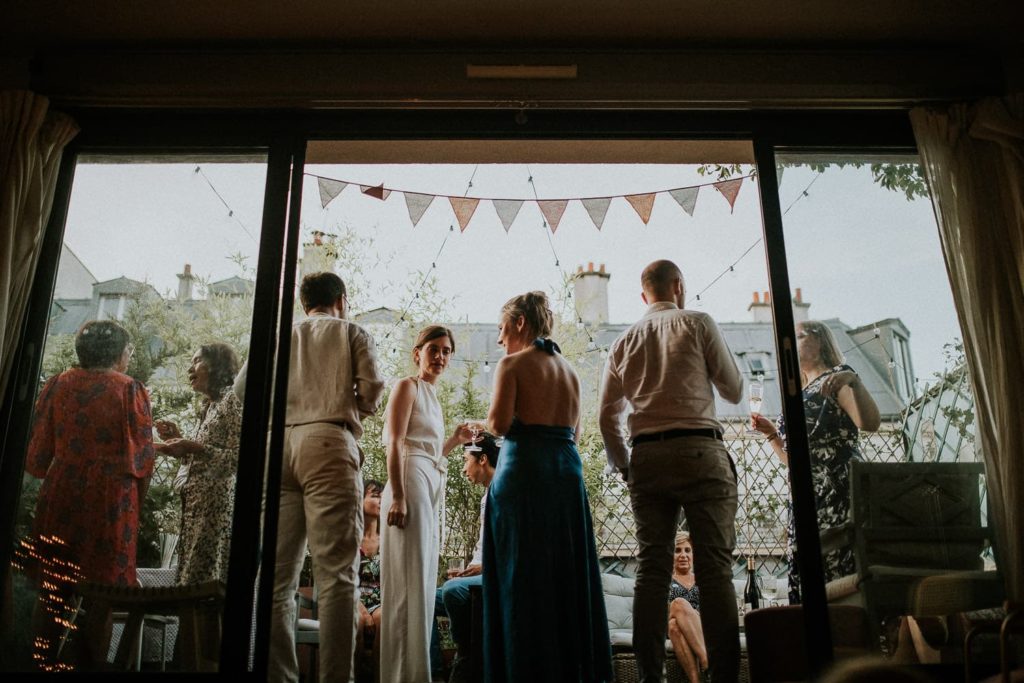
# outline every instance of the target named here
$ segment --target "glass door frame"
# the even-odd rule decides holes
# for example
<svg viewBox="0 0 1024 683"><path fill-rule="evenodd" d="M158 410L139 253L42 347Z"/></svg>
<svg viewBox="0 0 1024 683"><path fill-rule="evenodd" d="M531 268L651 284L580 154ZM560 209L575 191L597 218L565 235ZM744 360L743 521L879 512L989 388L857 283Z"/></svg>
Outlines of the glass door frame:
<svg viewBox="0 0 1024 683"><path fill-rule="evenodd" d="M300 205L306 143L313 140L606 139L752 140L761 202L763 235L783 396L783 413L791 431L790 455L794 505L803 579L805 632L810 670L820 672L832 659L832 650L820 555L816 516L804 422L786 256L775 163L775 150L808 149L846 153L883 150L889 153L917 153L906 110L760 111L596 111L583 108L571 110L532 110L526 126L516 121L513 110L354 110L315 112L120 110L69 110L83 130L65 152L20 342L0 418L5 427L0 458L0 580L5 582L29 423L35 397L30 380L38 376L47 322L77 158L84 154L264 153L268 157L250 348L249 382L273 391L246 392L240 452L265 456L240 458L219 676L247 673L253 589L259 565L274 566L278 490L288 367L276 359L288 357L295 278L300 219ZM272 571L259 576L255 677L265 679ZM262 539L253 521L260 514L264 482L268 487Z"/></svg>

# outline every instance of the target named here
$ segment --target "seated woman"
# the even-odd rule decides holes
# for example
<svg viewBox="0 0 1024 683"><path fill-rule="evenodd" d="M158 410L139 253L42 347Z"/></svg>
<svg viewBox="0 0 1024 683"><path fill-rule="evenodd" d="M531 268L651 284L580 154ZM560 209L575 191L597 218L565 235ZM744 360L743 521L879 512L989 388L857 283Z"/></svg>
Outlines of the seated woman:
<svg viewBox="0 0 1024 683"><path fill-rule="evenodd" d="M242 405L231 387L239 368L239 361L233 349L224 343L210 343L200 347L193 356L187 375L192 388L204 397L200 422L192 439L183 438L177 425L167 421L157 421L155 427L165 443L155 445L160 453L181 459L188 472L182 491L182 517L178 551L177 580L179 584L192 584L217 580L226 582L231 539L234 495L241 429Z"/></svg>
<svg viewBox="0 0 1024 683"><path fill-rule="evenodd" d="M357 653L364 653L372 648L372 656L367 666L365 658L360 659L361 655L357 655L356 674L357 680L375 680L377 665L379 658L381 612L380 607L380 518L381 496L385 485L377 480L365 480L364 485L363 512L364 516L364 531L359 551L360 555L359 580L360 600L357 604L360 619L357 631Z"/></svg>
<svg viewBox="0 0 1024 683"><path fill-rule="evenodd" d="M689 535L683 532L677 535L675 543L673 572L669 595L669 612L668 633L677 660L687 675L691 683L699 683L701 676L700 672L708 667L707 655L699 613L700 605L699 591L693 571L693 550Z"/></svg>

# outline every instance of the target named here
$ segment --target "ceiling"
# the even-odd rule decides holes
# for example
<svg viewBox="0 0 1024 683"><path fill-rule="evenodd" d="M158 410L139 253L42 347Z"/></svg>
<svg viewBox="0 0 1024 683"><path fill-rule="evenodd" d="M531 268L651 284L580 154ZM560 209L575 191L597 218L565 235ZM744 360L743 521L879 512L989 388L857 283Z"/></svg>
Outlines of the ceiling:
<svg viewBox="0 0 1024 683"><path fill-rule="evenodd" d="M399 0L351 3L323 0L161 0L157 1L93 0L73 3L66 0L4 0L4 21L0 22L0 53L29 54L64 49L127 47L208 48L215 47L408 48L674 48L728 49L872 47L893 46L983 45L989 48L1020 44L1024 28L1024 2L1017 0L680 0Z"/></svg>

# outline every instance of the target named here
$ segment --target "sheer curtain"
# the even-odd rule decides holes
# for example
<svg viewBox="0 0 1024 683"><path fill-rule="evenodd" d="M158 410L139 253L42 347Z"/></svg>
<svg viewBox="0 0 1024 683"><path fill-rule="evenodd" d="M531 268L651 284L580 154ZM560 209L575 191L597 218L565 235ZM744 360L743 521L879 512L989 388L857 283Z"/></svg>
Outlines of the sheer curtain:
<svg viewBox="0 0 1024 683"><path fill-rule="evenodd" d="M978 435L986 464L991 508L997 526L999 562L1006 581L1009 599L1024 600L1024 447L1024 421L1020 417L1024 404L1024 93L1005 98L991 98L975 103L912 110L911 120L931 194L973 384Z"/></svg>
<svg viewBox="0 0 1024 683"><path fill-rule="evenodd" d="M0 397L5 393L36 266L45 227L50 213L62 150L78 131L76 124L66 115L50 112L48 99L27 91L2 91L0 95L0 318L3 322L0 332Z"/></svg>

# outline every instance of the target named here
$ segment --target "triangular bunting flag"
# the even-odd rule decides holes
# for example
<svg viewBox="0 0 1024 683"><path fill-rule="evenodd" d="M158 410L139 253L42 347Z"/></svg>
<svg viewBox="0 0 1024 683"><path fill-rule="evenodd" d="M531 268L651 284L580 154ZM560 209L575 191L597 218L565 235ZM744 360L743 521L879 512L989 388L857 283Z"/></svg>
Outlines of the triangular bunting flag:
<svg viewBox="0 0 1024 683"><path fill-rule="evenodd" d="M737 179L719 182L713 185L727 200L730 206L730 212L732 213L735 202L743 182L743 177Z"/></svg>
<svg viewBox="0 0 1024 683"><path fill-rule="evenodd" d="M656 193L646 193L648 194L632 195L624 197L633 207L636 211L645 225L649 222L656 195Z"/></svg>
<svg viewBox="0 0 1024 683"><path fill-rule="evenodd" d="M414 227L417 225L427 209L436 197L435 195L430 195L406 192L404 194L407 207L410 218Z"/></svg>
<svg viewBox="0 0 1024 683"><path fill-rule="evenodd" d="M568 204L568 200L538 200L537 203L546 221L550 227L551 232L555 233L562 216Z"/></svg>
<svg viewBox="0 0 1024 683"><path fill-rule="evenodd" d="M598 230L601 229L611 202L611 197L604 198L582 199L580 201L588 213Z"/></svg>
<svg viewBox="0 0 1024 683"><path fill-rule="evenodd" d="M348 183L331 179L319 177L318 180L319 192L323 209L344 190Z"/></svg>
<svg viewBox="0 0 1024 683"><path fill-rule="evenodd" d="M699 191L699 187L682 188L668 191L670 195L682 207L684 211L692 217L694 215L695 205Z"/></svg>
<svg viewBox="0 0 1024 683"><path fill-rule="evenodd" d="M514 200L494 199L492 203L499 218L506 232L507 233L518 214L523 204L523 200Z"/></svg>
<svg viewBox="0 0 1024 683"><path fill-rule="evenodd" d="M384 189L383 184L377 186L360 186L362 193L381 200L386 200L392 191Z"/></svg>
<svg viewBox="0 0 1024 683"><path fill-rule="evenodd" d="M460 227L460 231L464 232L468 224L476 210L480 200L477 198L471 198L449 197L450 202L454 211Z"/></svg>

